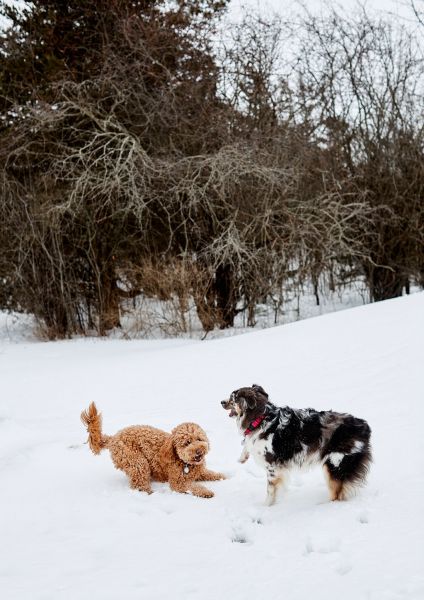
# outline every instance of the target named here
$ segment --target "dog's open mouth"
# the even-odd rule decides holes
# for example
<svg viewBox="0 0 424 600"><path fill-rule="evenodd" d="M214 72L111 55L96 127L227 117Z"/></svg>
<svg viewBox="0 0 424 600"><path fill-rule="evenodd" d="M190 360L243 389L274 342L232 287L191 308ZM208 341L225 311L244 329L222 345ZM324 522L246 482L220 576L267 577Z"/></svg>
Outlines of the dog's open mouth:
<svg viewBox="0 0 424 600"><path fill-rule="evenodd" d="M224 409L224 410L229 411L229 417L233 417L237 416L237 413L235 409L234 404L231 399L229 400L225 400L221 402L221 404Z"/></svg>
<svg viewBox="0 0 424 600"><path fill-rule="evenodd" d="M198 463L202 461L204 457L203 455L201 456L195 457L193 458L193 462Z"/></svg>

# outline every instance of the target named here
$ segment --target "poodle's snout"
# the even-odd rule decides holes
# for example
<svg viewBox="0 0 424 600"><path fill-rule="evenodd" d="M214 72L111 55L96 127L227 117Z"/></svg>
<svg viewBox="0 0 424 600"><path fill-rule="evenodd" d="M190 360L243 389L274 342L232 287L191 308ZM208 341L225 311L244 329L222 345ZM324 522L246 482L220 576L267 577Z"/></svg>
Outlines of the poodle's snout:
<svg viewBox="0 0 424 600"><path fill-rule="evenodd" d="M203 459L207 451L206 447L205 449L197 449L194 454L191 460L192 460L195 462L200 463Z"/></svg>
<svg viewBox="0 0 424 600"><path fill-rule="evenodd" d="M228 400L225 400L221 401L221 404L223 408L227 408L229 400L228 402Z"/></svg>

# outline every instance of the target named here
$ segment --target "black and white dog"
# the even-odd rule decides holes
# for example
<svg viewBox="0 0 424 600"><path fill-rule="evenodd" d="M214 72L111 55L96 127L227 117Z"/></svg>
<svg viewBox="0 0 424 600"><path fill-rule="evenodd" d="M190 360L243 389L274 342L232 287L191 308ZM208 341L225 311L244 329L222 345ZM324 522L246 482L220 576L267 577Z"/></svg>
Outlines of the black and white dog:
<svg viewBox="0 0 424 600"><path fill-rule="evenodd" d="M240 432L244 437L244 448L239 462L245 462L251 453L258 464L267 470L267 504L272 505L275 501L278 488L283 483L288 470L294 466L300 467L313 464L321 464L326 474L331 500L345 500L350 491L364 482L371 460L370 436L371 430L366 421L349 415L330 411L317 411L313 409L293 409L287 406L283 407L276 406L269 401L268 395L261 386L254 385L233 391L230 398L221 402L224 409L230 411L229 416L235 418Z"/></svg>

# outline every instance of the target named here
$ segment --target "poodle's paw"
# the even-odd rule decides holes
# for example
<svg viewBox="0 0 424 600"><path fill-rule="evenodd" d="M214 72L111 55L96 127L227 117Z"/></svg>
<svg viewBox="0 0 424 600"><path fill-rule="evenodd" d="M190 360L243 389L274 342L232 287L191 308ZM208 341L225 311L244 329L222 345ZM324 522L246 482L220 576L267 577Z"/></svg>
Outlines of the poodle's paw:
<svg viewBox="0 0 424 600"><path fill-rule="evenodd" d="M209 481L216 481L223 480L227 479L227 476L222 473L216 472L215 473L211 473L209 477L208 478Z"/></svg>
<svg viewBox="0 0 424 600"><path fill-rule="evenodd" d="M213 492L202 486L198 485L193 485L190 491L195 496L205 498L211 498L214 496L214 492Z"/></svg>
<svg viewBox="0 0 424 600"><path fill-rule="evenodd" d="M198 494L194 494L197 495L199 497L206 498L210 498L214 497L214 492L213 492L209 490L205 490Z"/></svg>
<svg viewBox="0 0 424 600"><path fill-rule="evenodd" d="M211 471L207 469L203 469L197 478L197 481L217 481L222 480L227 478L224 474L217 472Z"/></svg>
<svg viewBox="0 0 424 600"><path fill-rule="evenodd" d="M153 489L140 486L133 485L135 486L131 486L134 490L145 493L149 495L153 494Z"/></svg>

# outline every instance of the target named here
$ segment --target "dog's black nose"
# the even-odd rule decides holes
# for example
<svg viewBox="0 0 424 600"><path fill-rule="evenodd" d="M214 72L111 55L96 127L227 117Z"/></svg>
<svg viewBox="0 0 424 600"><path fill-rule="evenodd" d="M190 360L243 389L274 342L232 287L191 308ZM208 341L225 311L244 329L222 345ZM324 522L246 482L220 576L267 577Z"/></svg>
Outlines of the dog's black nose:
<svg viewBox="0 0 424 600"><path fill-rule="evenodd" d="M221 401L221 404L224 408L225 406L227 402L228 401L225 400Z"/></svg>

